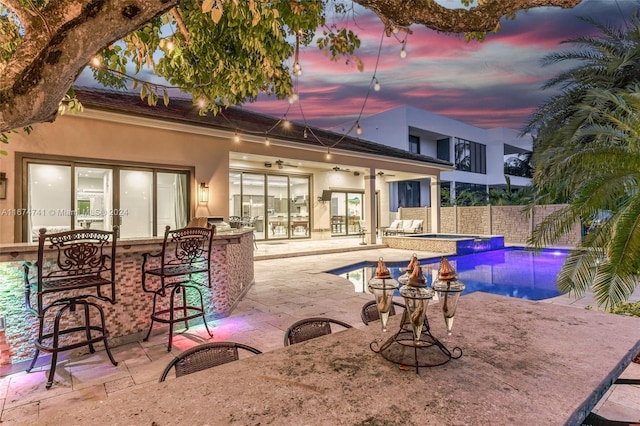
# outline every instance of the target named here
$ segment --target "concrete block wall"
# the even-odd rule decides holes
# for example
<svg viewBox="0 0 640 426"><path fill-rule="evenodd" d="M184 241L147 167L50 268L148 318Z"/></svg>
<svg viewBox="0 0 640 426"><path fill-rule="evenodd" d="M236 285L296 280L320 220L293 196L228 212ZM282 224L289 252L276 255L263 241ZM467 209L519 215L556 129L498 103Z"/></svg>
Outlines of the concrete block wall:
<svg viewBox="0 0 640 426"><path fill-rule="evenodd" d="M488 235L492 234L491 225L491 206L473 206L469 207L457 207L457 213L458 217L457 222L457 233L463 234L482 235Z"/></svg>
<svg viewBox="0 0 640 426"><path fill-rule="evenodd" d="M563 205L535 206L532 215L524 214L524 206L473 206L463 207L457 206L440 208L440 233L447 234L503 235L505 243L520 244L526 244L536 224L540 223L545 217L565 206ZM426 207L419 208L406 208L400 209L400 219L410 219L425 218L425 225L424 233L431 233L430 208ZM581 225L577 224L570 233L566 234L554 245L559 246L574 246L580 242L582 237Z"/></svg>

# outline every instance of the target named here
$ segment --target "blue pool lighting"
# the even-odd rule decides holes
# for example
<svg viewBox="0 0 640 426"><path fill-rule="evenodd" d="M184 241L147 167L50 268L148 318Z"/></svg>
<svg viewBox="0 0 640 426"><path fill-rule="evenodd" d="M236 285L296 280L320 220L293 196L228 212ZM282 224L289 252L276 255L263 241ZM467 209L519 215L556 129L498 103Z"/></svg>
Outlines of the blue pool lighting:
<svg viewBox="0 0 640 426"><path fill-rule="evenodd" d="M555 297L563 294L557 289L556 278L569 251L553 249L536 252L523 248L513 247L499 250L493 250L468 255L448 256L448 260L458 273L458 278L465 283L466 288L462 295L478 291L532 300L540 300ZM362 262L326 272L341 276L352 282L357 292L367 292L367 282L375 272L376 262ZM440 264L440 257L420 260L427 283L430 286ZM400 269L407 266L409 259L405 262L385 262L395 280L401 275Z"/></svg>

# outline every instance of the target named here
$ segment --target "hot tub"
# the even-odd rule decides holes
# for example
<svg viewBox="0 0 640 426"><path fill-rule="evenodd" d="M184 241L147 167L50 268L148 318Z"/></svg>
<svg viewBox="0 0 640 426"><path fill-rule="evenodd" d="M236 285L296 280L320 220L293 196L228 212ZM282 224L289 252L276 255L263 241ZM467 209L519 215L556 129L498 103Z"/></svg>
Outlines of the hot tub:
<svg viewBox="0 0 640 426"><path fill-rule="evenodd" d="M419 251L426 251L459 255L475 253L504 248L504 237L496 235L475 235L453 234L413 234L409 235L389 236L383 236L383 243L388 245L391 248L395 248Z"/></svg>

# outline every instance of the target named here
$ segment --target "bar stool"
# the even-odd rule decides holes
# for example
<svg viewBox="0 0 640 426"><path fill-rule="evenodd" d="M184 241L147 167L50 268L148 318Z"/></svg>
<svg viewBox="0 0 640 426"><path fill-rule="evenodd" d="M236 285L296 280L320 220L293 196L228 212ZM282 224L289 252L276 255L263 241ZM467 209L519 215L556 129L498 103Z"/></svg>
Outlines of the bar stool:
<svg viewBox="0 0 640 426"><path fill-rule="evenodd" d="M94 343L103 342L107 354L113 366L118 365L111 353L107 340L108 336L103 308L91 299L95 299L116 304L115 283L115 258L118 228L114 227L113 231L91 230L77 230L48 234L45 228L39 229L38 244L38 258L35 264L27 262L23 263L25 284L25 302L27 310L38 318L38 335L35 341L35 354L27 372L31 371L35 365L41 351L51 353L51 364L46 386L47 390L52 386L59 352L88 346L90 352L95 353ZM83 307L84 315L74 318L73 315L79 307ZM31 267L36 267L36 279L30 276ZM31 297L34 292L36 296L36 306L32 306ZM99 321L92 323L92 314Z"/></svg>
<svg viewBox="0 0 640 426"><path fill-rule="evenodd" d="M162 249L160 253L143 253L142 272L142 290L153 295L152 311L150 315L151 323L144 341L148 340L155 322L169 324L169 337L167 351L171 351L175 323L184 322L185 329L189 328L189 320L202 318L206 330L209 335L213 336L206 322L204 302L202 292L200 288L203 284L211 288L211 262L210 258L213 236L215 232L215 224L208 227L189 227L172 230L167 226L165 231ZM159 280L159 285L154 288L149 285L147 279L153 277ZM196 302L190 301L187 295L188 290L193 291L196 297ZM159 300L166 297L169 293L168 301L158 304ZM159 258L152 266L151 258Z"/></svg>

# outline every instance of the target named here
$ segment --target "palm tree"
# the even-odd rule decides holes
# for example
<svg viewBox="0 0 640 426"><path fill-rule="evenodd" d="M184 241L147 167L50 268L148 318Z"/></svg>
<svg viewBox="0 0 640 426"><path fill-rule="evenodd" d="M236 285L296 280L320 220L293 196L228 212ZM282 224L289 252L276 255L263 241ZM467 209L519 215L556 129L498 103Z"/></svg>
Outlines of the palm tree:
<svg viewBox="0 0 640 426"><path fill-rule="evenodd" d="M640 270L640 110L640 21L635 13L628 28L617 30L591 21L601 32L599 36L573 39L568 41L581 47L577 50L553 55L545 59L546 64L575 59L581 64L557 76L547 83L546 87L561 87L561 93L553 97L538 109L525 128L524 132L537 131L533 153L534 183L537 189L536 200L530 206L563 197L568 198L568 205L547 218L535 228L529 243L537 248L554 243L577 223L598 216L604 211L611 211L611 217L586 237L567 258L558 279L559 289L581 295L589 288L593 289L596 300L600 305L614 306L626 300L637 286L636 276Z"/></svg>

